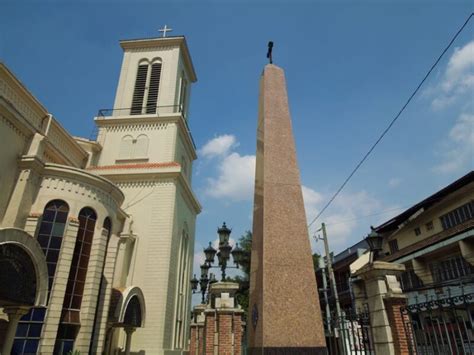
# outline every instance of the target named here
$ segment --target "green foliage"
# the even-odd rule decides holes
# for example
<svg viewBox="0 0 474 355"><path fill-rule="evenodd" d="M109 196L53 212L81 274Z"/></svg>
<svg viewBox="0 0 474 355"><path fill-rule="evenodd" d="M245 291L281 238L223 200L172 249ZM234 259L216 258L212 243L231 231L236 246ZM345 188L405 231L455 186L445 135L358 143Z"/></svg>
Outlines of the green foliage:
<svg viewBox="0 0 474 355"><path fill-rule="evenodd" d="M247 252L247 256L243 260L242 264L239 266L242 271L244 275L243 276L227 277L225 281L237 282L240 286L240 287L236 294L237 303L241 306L245 313L249 312L248 311L249 305L249 284L250 266L250 262L252 239L252 234L249 230L245 234L240 237L238 241L239 245L243 250Z"/></svg>
<svg viewBox="0 0 474 355"><path fill-rule="evenodd" d="M319 263L320 255L316 253L315 252L312 256L313 262L313 266L315 271L317 271L319 267Z"/></svg>
<svg viewBox="0 0 474 355"><path fill-rule="evenodd" d="M81 354L80 351L76 350L71 350L66 354L69 355L79 355Z"/></svg>

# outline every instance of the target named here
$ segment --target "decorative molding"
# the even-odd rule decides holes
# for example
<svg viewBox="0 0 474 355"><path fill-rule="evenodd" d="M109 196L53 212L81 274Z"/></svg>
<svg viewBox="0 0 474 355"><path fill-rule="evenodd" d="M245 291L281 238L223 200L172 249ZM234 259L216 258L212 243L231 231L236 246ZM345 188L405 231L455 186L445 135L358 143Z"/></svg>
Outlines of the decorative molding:
<svg viewBox="0 0 474 355"><path fill-rule="evenodd" d="M26 103L28 102L17 93L18 89L11 87L5 80L0 80L0 96L20 113L32 126L38 130L41 130L43 116L32 109L30 104Z"/></svg>
<svg viewBox="0 0 474 355"><path fill-rule="evenodd" d="M174 185L174 181L172 180L156 181L150 180L152 181L142 180L138 180L136 181L132 181L116 182L116 185L120 188L137 188L148 187L163 186L167 186Z"/></svg>
<svg viewBox="0 0 474 355"><path fill-rule="evenodd" d="M8 119L4 116L0 114L0 118L2 123L3 123L14 133L22 139L23 139L26 144L27 138L27 136L19 129Z"/></svg>
<svg viewBox="0 0 474 355"><path fill-rule="evenodd" d="M119 124L111 126L105 126L105 131L108 132L116 132L135 131L158 130L164 130L169 128L169 123L137 123L135 124L126 123L122 124Z"/></svg>

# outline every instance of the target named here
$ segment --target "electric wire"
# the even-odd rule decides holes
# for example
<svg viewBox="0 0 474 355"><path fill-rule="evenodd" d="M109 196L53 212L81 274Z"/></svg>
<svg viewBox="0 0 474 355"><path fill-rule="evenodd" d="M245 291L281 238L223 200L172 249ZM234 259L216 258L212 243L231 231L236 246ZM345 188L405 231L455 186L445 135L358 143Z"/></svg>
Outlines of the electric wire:
<svg viewBox="0 0 474 355"><path fill-rule="evenodd" d="M320 217L331 204L339 194L344 188L360 167L366 160L380 142L392 127L399 118L405 109L409 104L437 65L448 50L455 41L459 35L464 29L474 15L472 12L464 23L456 33L449 43L444 49L432 66L430 68L416 88L409 97L408 99L390 123L371 147L351 172L334 194L325 205L322 209L313 220L309 223L308 228L310 228L315 221Z"/></svg>

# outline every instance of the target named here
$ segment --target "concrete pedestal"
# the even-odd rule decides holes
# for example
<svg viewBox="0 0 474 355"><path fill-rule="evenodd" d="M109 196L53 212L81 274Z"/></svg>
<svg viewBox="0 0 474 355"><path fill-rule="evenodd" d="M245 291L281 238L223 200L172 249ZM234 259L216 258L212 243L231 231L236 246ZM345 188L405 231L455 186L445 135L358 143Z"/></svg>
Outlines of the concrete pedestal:
<svg viewBox="0 0 474 355"><path fill-rule="evenodd" d="M404 296L397 280L396 276L405 270L405 265L393 263L377 261L364 266L353 274L354 277L359 277L361 281L355 285L355 294L359 296L356 300L358 304L366 303L369 309L374 349L376 354L393 355L400 353L400 343L405 337L402 328L396 326L398 321L398 314L395 308L399 308L400 302L405 302L406 296ZM367 295L365 299L359 297L363 294ZM365 292L360 289L365 287Z"/></svg>

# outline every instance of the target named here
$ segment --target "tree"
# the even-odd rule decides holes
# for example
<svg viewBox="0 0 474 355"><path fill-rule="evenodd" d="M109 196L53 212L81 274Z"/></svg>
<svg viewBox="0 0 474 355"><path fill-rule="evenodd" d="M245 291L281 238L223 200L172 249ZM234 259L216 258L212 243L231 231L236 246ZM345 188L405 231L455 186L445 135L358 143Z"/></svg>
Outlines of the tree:
<svg viewBox="0 0 474 355"><path fill-rule="evenodd" d="M236 294L237 303L241 306L245 313L245 317L247 315L249 304L249 289L250 267L251 255L252 235L252 231L248 231L240 237L238 241L240 247L246 252L244 257L242 261L239 266L243 273L243 276L236 276L232 278L227 277L226 281L236 282L240 285L239 289Z"/></svg>
<svg viewBox="0 0 474 355"><path fill-rule="evenodd" d="M316 272L319 268L319 263L320 255L316 253L315 252L312 256L313 262L314 271Z"/></svg>

